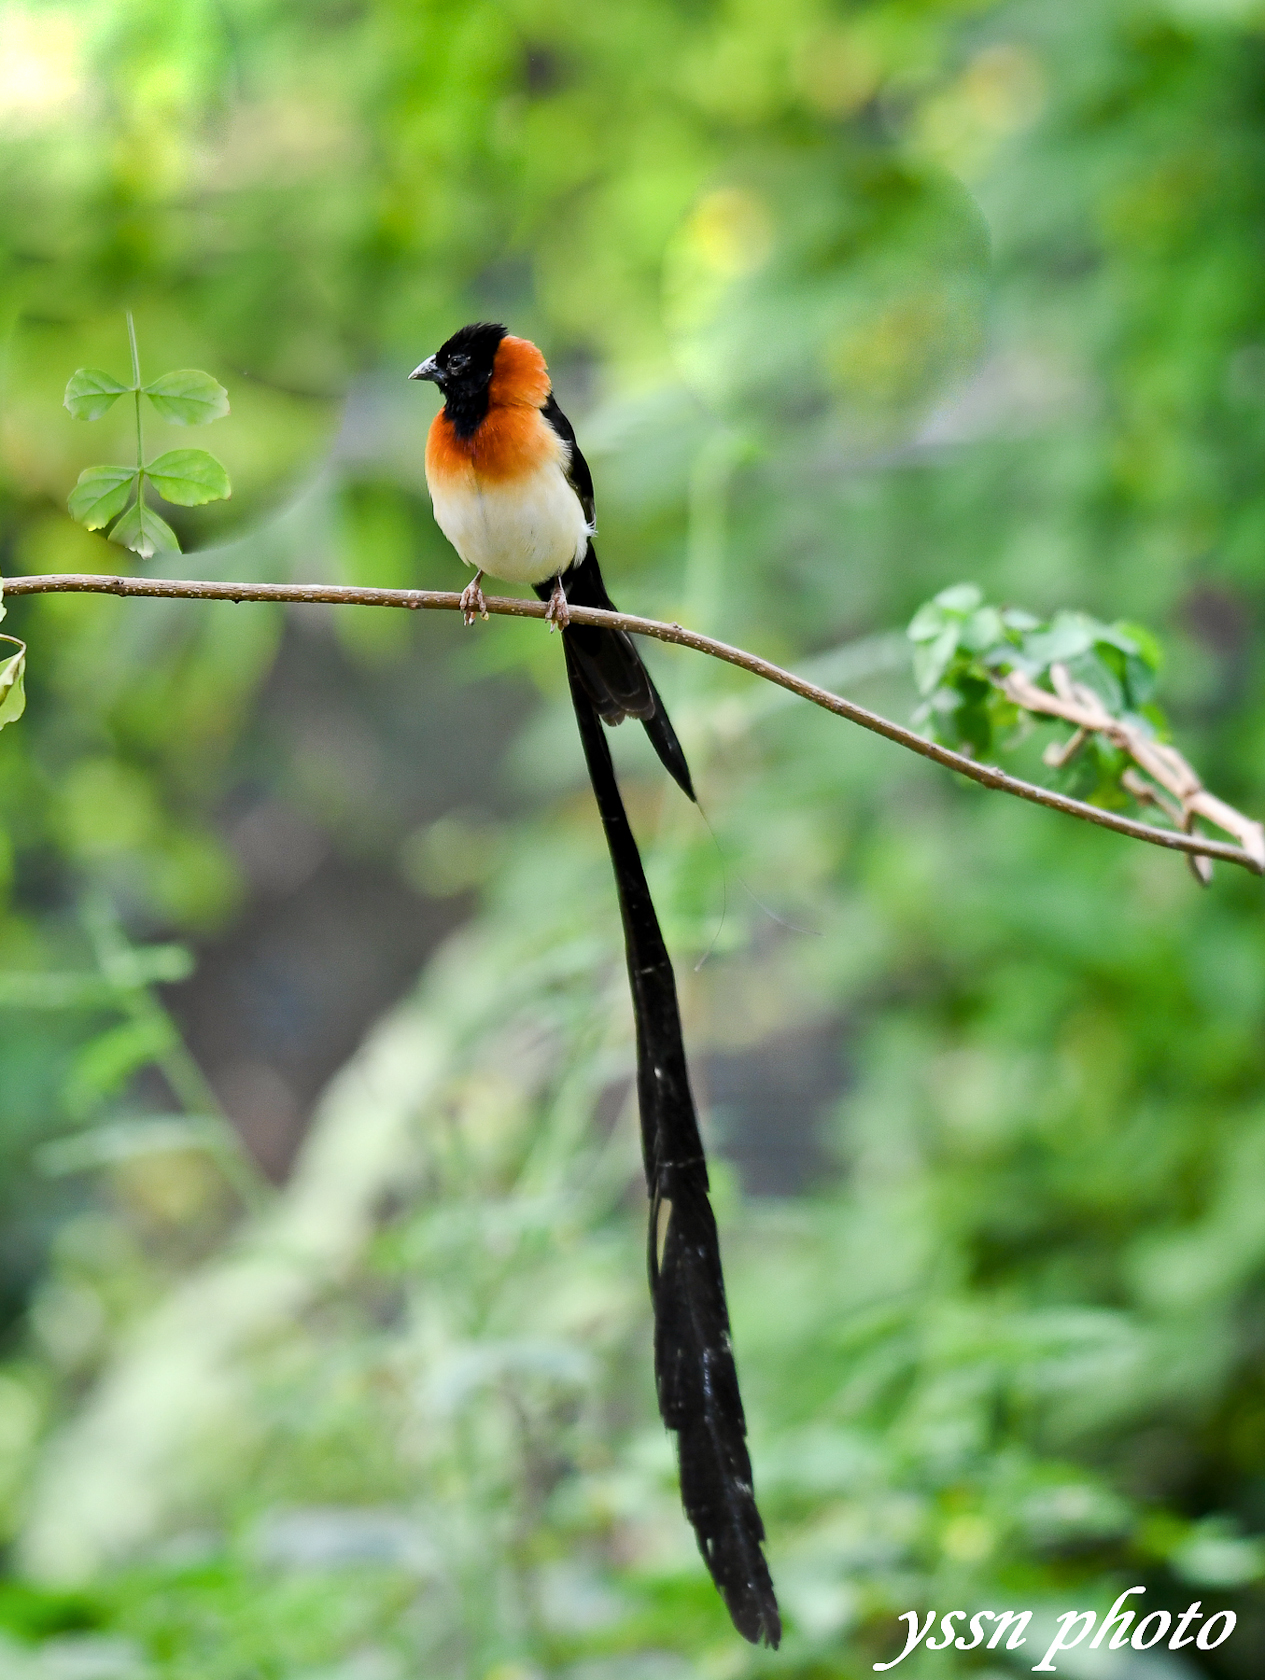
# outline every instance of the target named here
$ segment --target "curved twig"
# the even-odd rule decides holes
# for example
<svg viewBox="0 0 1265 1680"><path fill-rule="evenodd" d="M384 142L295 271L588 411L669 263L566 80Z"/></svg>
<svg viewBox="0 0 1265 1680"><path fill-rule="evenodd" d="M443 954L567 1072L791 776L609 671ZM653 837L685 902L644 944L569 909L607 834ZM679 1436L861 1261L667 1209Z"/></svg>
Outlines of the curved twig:
<svg viewBox="0 0 1265 1680"><path fill-rule="evenodd" d="M1258 875L1265 874L1265 864L1237 845L1155 827L1013 777L993 766L981 764L875 712L832 693L760 657L680 626L617 612L575 607L570 612L572 622L619 629L689 648L741 668L979 784L1163 848L1237 864ZM91 574L49 574L4 579L4 595L80 592L139 597L311 604L359 605L423 610L460 611L458 592L408 590L317 584L283 584ZM487 613L543 619L545 604L530 599L486 597Z"/></svg>

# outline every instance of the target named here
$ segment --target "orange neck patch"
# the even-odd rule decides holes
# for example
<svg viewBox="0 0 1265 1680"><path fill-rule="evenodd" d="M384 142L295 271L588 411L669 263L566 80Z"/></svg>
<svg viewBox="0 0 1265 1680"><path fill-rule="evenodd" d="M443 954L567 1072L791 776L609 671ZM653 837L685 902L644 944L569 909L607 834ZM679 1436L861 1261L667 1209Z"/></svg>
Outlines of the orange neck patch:
<svg viewBox="0 0 1265 1680"><path fill-rule="evenodd" d="M551 383L544 357L536 346L527 340L507 335L497 347L488 394L490 408L528 406L539 409L546 403L551 390Z"/></svg>

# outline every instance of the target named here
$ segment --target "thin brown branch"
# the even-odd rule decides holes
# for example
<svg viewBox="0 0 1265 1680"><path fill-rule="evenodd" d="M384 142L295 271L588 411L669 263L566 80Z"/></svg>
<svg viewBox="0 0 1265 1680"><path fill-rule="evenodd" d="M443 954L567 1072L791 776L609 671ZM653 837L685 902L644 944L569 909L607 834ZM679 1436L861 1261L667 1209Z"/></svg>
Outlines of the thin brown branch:
<svg viewBox="0 0 1265 1680"><path fill-rule="evenodd" d="M1265 874L1265 857L1238 846L1159 828L1032 784L942 746L881 715L834 694L757 656L680 626L617 612L571 607L571 622L617 629L690 648L738 667L982 785L1163 848L1238 864L1257 874ZM314 584L279 584L86 574L52 574L5 579L5 595L80 592L142 597L308 604L354 605L425 610L460 611L459 593ZM489 614L544 619L545 604L529 599L486 597Z"/></svg>

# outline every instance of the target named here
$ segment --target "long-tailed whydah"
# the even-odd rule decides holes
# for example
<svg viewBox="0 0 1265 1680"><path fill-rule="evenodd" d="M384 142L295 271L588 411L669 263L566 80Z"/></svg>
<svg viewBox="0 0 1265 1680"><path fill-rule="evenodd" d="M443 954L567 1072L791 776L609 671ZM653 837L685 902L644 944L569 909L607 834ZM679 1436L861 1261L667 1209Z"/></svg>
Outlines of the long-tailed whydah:
<svg viewBox="0 0 1265 1680"><path fill-rule="evenodd" d="M595 526L592 477L569 422L557 404L541 352L498 325L478 322L459 331L409 376L435 382L446 399L429 432L426 467L436 520L476 576L461 597L467 623L486 610L480 584L484 574L532 584L562 636L570 694L618 888L636 1032L637 1085L649 1210L648 1265L655 1324L655 1373L660 1415L677 1440L682 1501L702 1554L738 1631L752 1641L778 1645L782 1626L763 1550L764 1530L755 1500L706 1164L688 1073L674 974L617 781L603 725L640 719L664 766L691 801L696 798L686 759L665 708L631 638L620 629L571 623L572 606L612 609L592 542Z"/></svg>

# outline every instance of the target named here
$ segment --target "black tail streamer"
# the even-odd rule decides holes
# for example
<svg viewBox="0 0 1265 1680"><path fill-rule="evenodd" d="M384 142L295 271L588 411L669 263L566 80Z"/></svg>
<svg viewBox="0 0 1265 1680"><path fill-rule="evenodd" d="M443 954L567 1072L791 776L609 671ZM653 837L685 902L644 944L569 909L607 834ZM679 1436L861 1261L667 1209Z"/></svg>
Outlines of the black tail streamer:
<svg viewBox="0 0 1265 1680"><path fill-rule="evenodd" d="M615 726L628 716L639 718L664 766L691 800L696 799L686 759L662 702L630 636L624 631L572 624L564 633L571 668L603 721ZM564 573L563 582L568 604L614 611L615 607L606 591L593 545L590 541L584 559ZM552 585L537 585L537 595L548 600Z"/></svg>
<svg viewBox="0 0 1265 1680"><path fill-rule="evenodd" d="M660 1410L665 1426L677 1434L682 1501L705 1561L738 1631L752 1643L779 1644L782 1624L762 1547L765 1532L754 1498L744 1415L734 1362L716 1226L708 1197L708 1175L688 1077L674 975L620 793L605 733L576 656L567 641L567 667L574 709L618 887L636 1028L638 1090L644 1160L650 1203L648 1266L655 1321L655 1375Z"/></svg>

